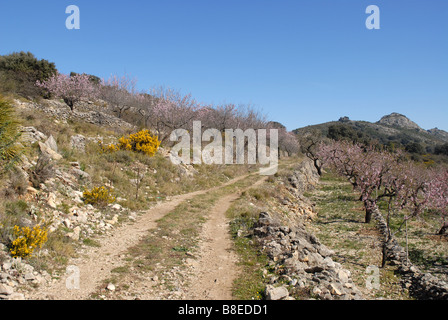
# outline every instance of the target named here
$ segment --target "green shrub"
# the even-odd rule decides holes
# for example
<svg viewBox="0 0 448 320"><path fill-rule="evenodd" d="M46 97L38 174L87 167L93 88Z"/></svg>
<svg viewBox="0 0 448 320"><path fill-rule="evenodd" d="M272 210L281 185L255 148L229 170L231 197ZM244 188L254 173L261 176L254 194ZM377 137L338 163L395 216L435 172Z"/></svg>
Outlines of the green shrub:
<svg viewBox="0 0 448 320"><path fill-rule="evenodd" d="M11 243L13 236L13 228L15 225L24 226L29 216L28 214L29 208L27 203L21 199L17 201L12 201L4 203L0 206L0 243L8 245Z"/></svg>
<svg viewBox="0 0 448 320"><path fill-rule="evenodd" d="M16 143L19 139L20 135L18 128L18 124L14 118L14 111L12 106L10 102L5 99L0 95L0 174L3 173L9 169L19 160L20 156L20 149Z"/></svg>

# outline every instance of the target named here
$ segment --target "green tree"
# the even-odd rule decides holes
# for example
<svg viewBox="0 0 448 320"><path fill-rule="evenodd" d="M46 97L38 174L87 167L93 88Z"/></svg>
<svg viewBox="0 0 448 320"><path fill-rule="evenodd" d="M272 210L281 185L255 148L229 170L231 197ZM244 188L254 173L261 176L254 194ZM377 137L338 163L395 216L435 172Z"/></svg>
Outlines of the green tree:
<svg viewBox="0 0 448 320"><path fill-rule="evenodd" d="M43 94L42 89L38 88L34 85L38 80L42 82L58 72L57 71L55 64L43 59L39 61L31 52L16 52L11 54L3 56L0 56L0 80L4 90L25 96L35 97Z"/></svg>
<svg viewBox="0 0 448 320"><path fill-rule="evenodd" d="M420 143L416 142L412 142L408 144L407 144L405 148L406 151L410 153L421 155L425 153L425 149Z"/></svg>
<svg viewBox="0 0 448 320"><path fill-rule="evenodd" d="M438 155L442 154L443 155L448 155L448 143L444 143L446 144L438 145L436 146L434 150L434 153Z"/></svg>
<svg viewBox="0 0 448 320"><path fill-rule="evenodd" d="M329 126L328 131L327 137L336 141L346 140L359 143L369 144L370 140L367 136L364 135L362 131L357 130L350 125L346 124L338 124Z"/></svg>

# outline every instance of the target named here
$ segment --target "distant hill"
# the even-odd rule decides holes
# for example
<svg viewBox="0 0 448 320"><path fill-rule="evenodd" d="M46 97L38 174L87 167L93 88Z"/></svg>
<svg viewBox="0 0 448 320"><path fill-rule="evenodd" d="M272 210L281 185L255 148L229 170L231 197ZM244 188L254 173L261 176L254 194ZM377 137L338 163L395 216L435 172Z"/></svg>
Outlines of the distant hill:
<svg viewBox="0 0 448 320"><path fill-rule="evenodd" d="M366 142L375 140L382 144L387 145L401 146L413 150L418 150L418 153L434 153L434 149L438 146L448 143L448 132L436 128L429 130L424 130L416 123L412 121L404 115L397 113L392 113L383 117L375 123L351 120L347 117L342 117L338 120L296 129L292 131L298 135L315 130L321 131L323 136L333 137L345 137L362 142Z"/></svg>
<svg viewBox="0 0 448 320"><path fill-rule="evenodd" d="M282 124L278 122L274 121L269 121L268 124L268 126L273 128L276 129L286 129L286 127Z"/></svg>

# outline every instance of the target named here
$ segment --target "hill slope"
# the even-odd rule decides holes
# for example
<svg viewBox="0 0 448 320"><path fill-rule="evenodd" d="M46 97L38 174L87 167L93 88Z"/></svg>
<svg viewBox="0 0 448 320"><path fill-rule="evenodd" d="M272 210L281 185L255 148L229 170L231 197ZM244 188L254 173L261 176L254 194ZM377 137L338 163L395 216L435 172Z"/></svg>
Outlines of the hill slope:
<svg viewBox="0 0 448 320"><path fill-rule="evenodd" d="M425 130L405 116L398 113L392 113L381 118L378 122L374 123L366 121L357 121L351 120L347 117L343 117L338 120L315 125L308 126L294 130L293 133L300 134L316 130L322 132L322 135L327 136L334 134L347 134L347 132L358 137L362 140L376 140L380 143L386 145L400 145L404 147L414 144L420 144L425 152L433 153L435 146L448 143L448 132L438 129Z"/></svg>

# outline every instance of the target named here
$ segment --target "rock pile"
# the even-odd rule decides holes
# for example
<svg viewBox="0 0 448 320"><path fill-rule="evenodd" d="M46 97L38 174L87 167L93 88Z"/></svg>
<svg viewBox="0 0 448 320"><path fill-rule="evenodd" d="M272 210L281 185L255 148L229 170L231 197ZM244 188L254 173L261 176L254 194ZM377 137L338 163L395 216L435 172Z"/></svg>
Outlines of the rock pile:
<svg viewBox="0 0 448 320"><path fill-rule="evenodd" d="M276 300L292 299L292 296L312 297L327 300L355 300L363 299L361 291L356 287L352 280L350 271L343 269L341 265L332 259L334 252L323 244L311 233L305 228L305 221L314 218L313 205L302 195L316 186L319 180L319 176L311 161L304 160L282 184L289 193L289 198L279 202L282 207L270 213L262 212L252 230L254 240L258 243L270 260L271 268L274 274L271 278L265 293L267 299ZM291 210L291 201L297 204L302 208ZM287 217L279 212L283 212L288 211Z"/></svg>
<svg viewBox="0 0 448 320"><path fill-rule="evenodd" d="M34 267L24 262L19 258L13 258L8 256L6 252L7 249L4 245L0 244L0 258L2 258L2 262L0 264L0 300L25 300L25 295L22 290L28 285L37 286L51 281L51 276L45 271L39 272L34 269Z"/></svg>
<svg viewBox="0 0 448 320"><path fill-rule="evenodd" d="M351 275L349 271L342 268L340 264L333 261L331 256L335 253L320 242L302 226L289 227L283 226L277 220L267 213L262 212L254 229L254 237L261 246L272 262L272 266L276 275L271 280L271 284L278 284L285 281L288 286L268 286L266 290L266 297L273 300L284 299L290 295L285 292L306 291L319 299L332 300L362 299L362 294L356 287L351 279Z"/></svg>
<svg viewBox="0 0 448 320"><path fill-rule="evenodd" d="M37 130L36 128L32 127L22 127L21 130L21 138L23 142L31 144L42 141L47 140L48 138L45 134Z"/></svg>

